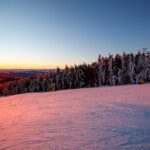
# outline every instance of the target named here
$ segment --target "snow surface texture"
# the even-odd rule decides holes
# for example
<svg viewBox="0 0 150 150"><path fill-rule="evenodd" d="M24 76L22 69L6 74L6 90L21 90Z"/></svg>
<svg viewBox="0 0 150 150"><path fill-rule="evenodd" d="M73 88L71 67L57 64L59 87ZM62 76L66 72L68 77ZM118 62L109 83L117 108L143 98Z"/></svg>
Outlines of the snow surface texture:
<svg viewBox="0 0 150 150"><path fill-rule="evenodd" d="M116 150L120 149L123 150L130 149L143 150L150 149L150 84L146 84L144 85L118 86L116 87L89 88L85 89L68 90L46 93L40 93L24 94L0 98L0 150L10 149L11 150L15 149L20 150L34 149L45 150L99 150L104 149L109 150Z"/></svg>

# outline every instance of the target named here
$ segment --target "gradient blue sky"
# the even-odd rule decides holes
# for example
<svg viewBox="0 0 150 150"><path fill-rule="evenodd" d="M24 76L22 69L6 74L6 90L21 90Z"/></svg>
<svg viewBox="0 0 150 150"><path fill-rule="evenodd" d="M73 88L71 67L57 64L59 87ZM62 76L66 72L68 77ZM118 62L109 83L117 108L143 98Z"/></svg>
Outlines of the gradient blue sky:
<svg viewBox="0 0 150 150"><path fill-rule="evenodd" d="M144 47L150 48L150 0L0 0L0 68L55 68L57 65L62 67L66 64L71 65L85 62L89 63L96 60L99 53L106 56L110 53L114 54L118 52L134 52Z"/></svg>

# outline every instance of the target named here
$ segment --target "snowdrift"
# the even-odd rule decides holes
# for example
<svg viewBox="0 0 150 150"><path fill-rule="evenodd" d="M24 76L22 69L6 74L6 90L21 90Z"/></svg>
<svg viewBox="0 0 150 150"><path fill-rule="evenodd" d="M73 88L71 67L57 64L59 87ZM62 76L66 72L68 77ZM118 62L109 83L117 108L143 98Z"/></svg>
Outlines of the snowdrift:
<svg viewBox="0 0 150 150"><path fill-rule="evenodd" d="M150 149L150 84L143 85L136 85L124 86L108 87L92 88L60 91L56 92L24 94L0 98L0 150L30 149L67 150L85 150L118 149Z"/></svg>

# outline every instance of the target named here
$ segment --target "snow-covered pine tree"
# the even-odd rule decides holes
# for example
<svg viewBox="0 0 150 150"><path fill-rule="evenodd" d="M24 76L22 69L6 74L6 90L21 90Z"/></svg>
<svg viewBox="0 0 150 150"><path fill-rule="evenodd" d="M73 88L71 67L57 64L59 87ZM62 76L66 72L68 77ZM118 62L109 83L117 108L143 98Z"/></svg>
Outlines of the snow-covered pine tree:
<svg viewBox="0 0 150 150"><path fill-rule="evenodd" d="M105 73L106 75L105 68L106 68L105 65L105 60L102 56L102 59L100 54L99 56L98 61L98 67L99 71L98 72L98 76L99 86L106 84L105 83Z"/></svg>

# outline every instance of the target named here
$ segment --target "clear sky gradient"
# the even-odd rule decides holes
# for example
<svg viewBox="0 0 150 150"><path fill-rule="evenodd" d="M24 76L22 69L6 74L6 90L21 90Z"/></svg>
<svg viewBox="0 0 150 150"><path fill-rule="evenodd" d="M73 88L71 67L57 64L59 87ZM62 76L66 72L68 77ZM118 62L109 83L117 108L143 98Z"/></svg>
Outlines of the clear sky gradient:
<svg viewBox="0 0 150 150"><path fill-rule="evenodd" d="M66 64L70 65L79 64L85 62L89 63L96 60L99 54L106 56L110 53L112 54L124 52L134 52L142 48L150 48L150 0L0 0L0 68L53 68L57 66L64 67Z"/></svg>

